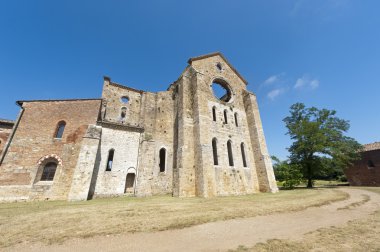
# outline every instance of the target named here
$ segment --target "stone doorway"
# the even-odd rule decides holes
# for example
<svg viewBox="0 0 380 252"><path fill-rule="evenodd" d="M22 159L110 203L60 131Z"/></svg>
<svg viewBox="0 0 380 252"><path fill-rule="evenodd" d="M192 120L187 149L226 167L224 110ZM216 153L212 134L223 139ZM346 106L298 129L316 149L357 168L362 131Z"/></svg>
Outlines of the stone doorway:
<svg viewBox="0 0 380 252"><path fill-rule="evenodd" d="M134 194L135 175L134 173L128 173L126 177L126 180L125 189L124 193L129 194Z"/></svg>

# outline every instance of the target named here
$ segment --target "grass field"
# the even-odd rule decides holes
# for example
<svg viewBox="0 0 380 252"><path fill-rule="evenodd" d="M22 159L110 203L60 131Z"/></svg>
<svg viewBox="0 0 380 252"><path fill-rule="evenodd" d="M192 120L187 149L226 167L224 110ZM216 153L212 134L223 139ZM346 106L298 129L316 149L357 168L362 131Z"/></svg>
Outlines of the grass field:
<svg viewBox="0 0 380 252"><path fill-rule="evenodd" d="M347 186L349 185L348 182L343 182L335 180L314 180L314 187L324 187L341 186ZM308 183L304 181L299 185L295 188L305 188L307 184ZM283 182L277 181L277 184L279 188L281 188L283 184Z"/></svg>
<svg viewBox="0 0 380 252"><path fill-rule="evenodd" d="M380 251L380 210L371 215L367 218L351 221L344 226L340 227L323 228L311 233L305 234L301 241L280 240L276 239L270 240L265 243L260 243L251 248L247 248L242 246L232 251L236 252L249 251L257 251L261 252L268 251L296 252L313 251L367 251ZM380 194L380 188L361 188L363 189L378 193Z"/></svg>
<svg viewBox="0 0 380 252"><path fill-rule="evenodd" d="M140 198L125 197L106 199L97 199L90 201L80 202L53 201L18 203L0 203L0 247L5 247L24 242L28 243L39 242L50 244L62 242L67 239L76 237L83 238L98 235L113 234L129 232L156 231L162 230L183 228L203 223L238 218L244 218L275 213L300 210L313 206L320 206L334 201L346 199L348 194L334 189L314 189L310 190L300 189L299 190L283 191L275 194L263 193L253 195L229 197L219 197L207 199L203 198L176 198L167 196Z"/></svg>
<svg viewBox="0 0 380 252"><path fill-rule="evenodd" d="M320 187L337 186L347 186L349 185L348 182L343 182L335 180L315 180L314 182L314 186L316 187ZM307 183L305 182L300 185L302 187L306 187Z"/></svg>

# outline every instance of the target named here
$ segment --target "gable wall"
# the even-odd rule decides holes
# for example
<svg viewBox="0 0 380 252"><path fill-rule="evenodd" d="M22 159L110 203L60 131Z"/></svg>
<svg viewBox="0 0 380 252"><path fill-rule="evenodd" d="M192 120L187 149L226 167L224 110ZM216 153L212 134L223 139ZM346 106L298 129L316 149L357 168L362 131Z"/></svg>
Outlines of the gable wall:
<svg viewBox="0 0 380 252"><path fill-rule="evenodd" d="M230 195L251 193L258 190L258 185L253 153L251 147L247 122L243 99L243 95L246 90L246 85L224 61L220 56L212 57L192 62L192 66L197 73L196 86L197 90L196 101L197 113L195 121L197 143L196 148L197 153L196 158L197 166L202 169L203 179L199 181L198 187L204 191L200 194L204 196L223 195ZM228 84L232 94L231 100L227 102L220 101L214 94L212 90L212 83L214 79L222 79ZM218 161L219 165L213 165L212 144L212 138L217 138ZM227 147L227 141L232 141L232 149L234 165L229 167ZM247 167L243 167L241 151L240 146L244 142L247 163ZM212 107L216 107L217 120L214 122L212 116ZM238 126L235 125L234 113L238 113ZM224 121L224 110L227 110L227 125ZM219 62L222 66L222 70L219 70L216 66Z"/></svg>

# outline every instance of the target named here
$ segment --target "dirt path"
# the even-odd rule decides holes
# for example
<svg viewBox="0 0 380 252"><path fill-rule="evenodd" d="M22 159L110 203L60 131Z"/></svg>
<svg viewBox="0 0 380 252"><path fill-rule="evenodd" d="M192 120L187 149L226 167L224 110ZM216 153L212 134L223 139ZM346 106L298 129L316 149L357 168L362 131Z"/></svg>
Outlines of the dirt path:
<svg viewBox="0 0 380 252"><path fill-rule="evenodd" d="M27 251L225 251L229 249L234 249L241 245L251 247L256 243L275 238L282 239L297 239L301 238L303 234L323 227L336 226L342 225L351 220L355 219L362 218L375 211L380 209L380 195L375 193L359 189L343 188L341 190L350 194L350 198L346 200L319 207L314 207L298 212L293 212L243 219L224 221L204 224L179 230L173 230L150 233L141 233L94 237L86 239L76 239L67 241L60 245L54 245L48 246L38 245L13 247L9 250L18 252Z"/></svg>

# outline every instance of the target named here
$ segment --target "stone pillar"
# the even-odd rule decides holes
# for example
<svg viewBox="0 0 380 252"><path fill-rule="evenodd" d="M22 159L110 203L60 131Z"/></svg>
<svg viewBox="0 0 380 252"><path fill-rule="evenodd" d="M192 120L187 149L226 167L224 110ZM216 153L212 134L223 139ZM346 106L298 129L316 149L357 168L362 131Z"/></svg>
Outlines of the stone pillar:
<svg viewBox="0 0 380 252"><path fill-rule="evenodd" d="M246 112L250 135L253 153L254 155L255 163L259 184L260 191L265 192L277 192L278 190L273 170L272 164L267 148L263 130L257 102L256 97L253 93L246 92L244 96L244 104Z"/></svg>
<svg viewBox="0 0 380 252"><path fill-rule="evenodd" d="M96 161L101 137L101 133L102 127L94 125L89 125L86 133L83 138L81 148L76 166L74 173L70 191L69 193L68 200L72 201L87 200L89 195L89 191L91 186L91 183L95 183L92 176L98 176L94 172L97 160Z"/></svg>
<svg viewBox="0 0 380 252"><path fill-rule="evenodd" d="M193 96L194 90L192 86L192 80L195 73L188 69L183 75L183 77L178 82L178 102L176 124L178 137L177 142L176 165L174 168L173 177L173 195L176 196L183 197L196 196L195 180L197 180L197 175L195 170L194 157L194 133L193 118L194 114L193 107L194 98Z"/></svg>
<svg viewBox="0 0 380 252"><path fill-rule="evenodd" d="M194 103L193 107L194 115L194 131L195 161L196 173L198 174L198 178L196 182L197 196L206 197L212 197L216 195L216 181L215 172L212 155L212 145L209 127L211 124L210 114L208 108L208 98L207 96L209 87L208 82L204 80L203 75L199 74L192 84L195 90L194 95Z"/></svg>

